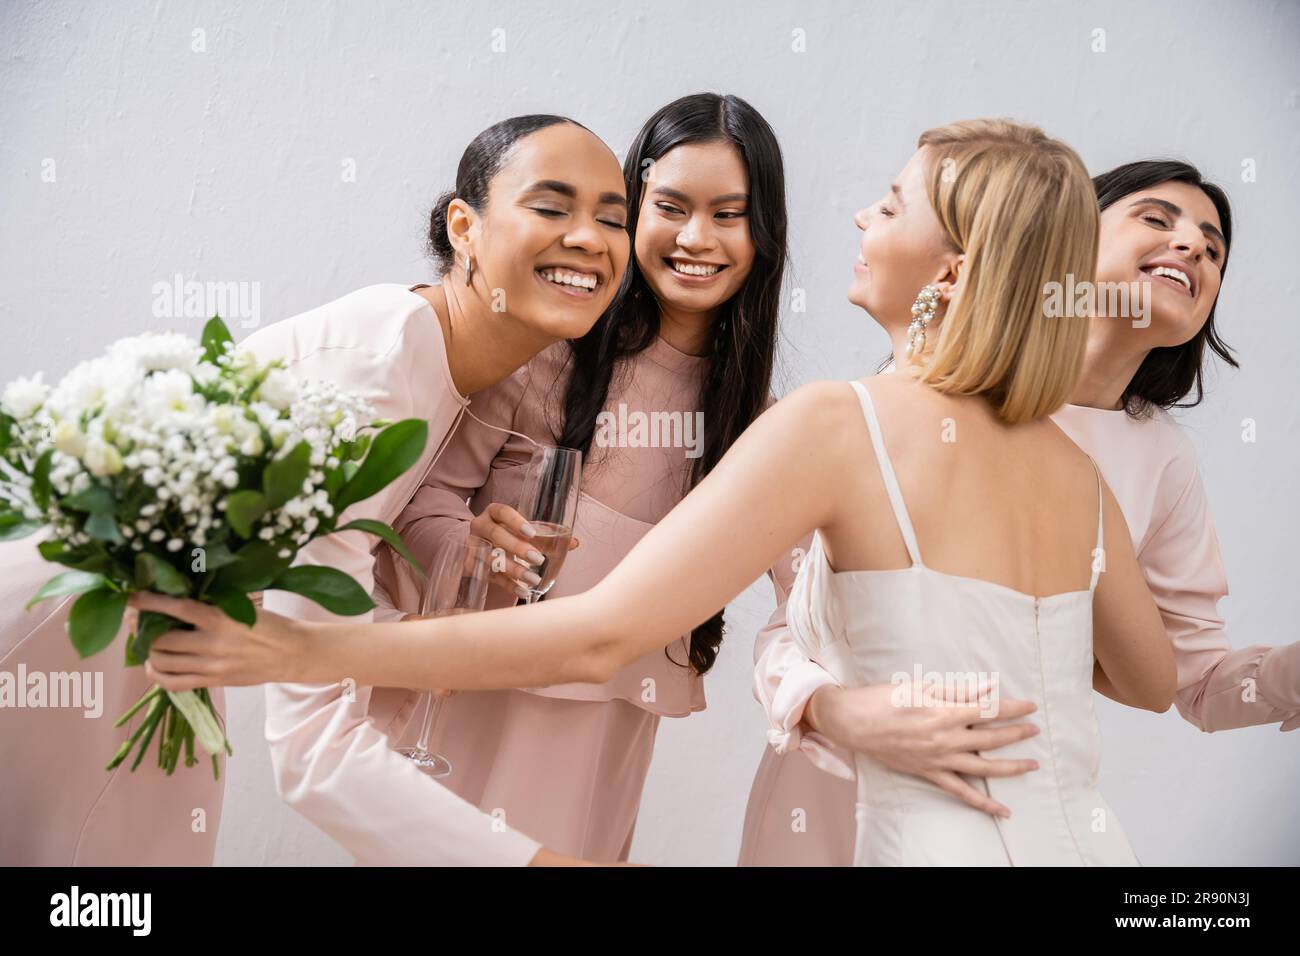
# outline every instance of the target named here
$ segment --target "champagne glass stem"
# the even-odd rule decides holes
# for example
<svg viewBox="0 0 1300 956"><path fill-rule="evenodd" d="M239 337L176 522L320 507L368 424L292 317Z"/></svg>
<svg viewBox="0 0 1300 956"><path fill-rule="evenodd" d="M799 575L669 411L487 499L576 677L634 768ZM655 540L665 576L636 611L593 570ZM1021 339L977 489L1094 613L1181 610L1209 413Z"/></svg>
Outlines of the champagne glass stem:
<svg viewBox="0 0 1300 956"><path fill-rule="evenodd" d="M417 745L418 752L428 753L428 741L434 720L441 702L441 697L434 695L430 690L423 693L426 703L425 715Z"/></svg>

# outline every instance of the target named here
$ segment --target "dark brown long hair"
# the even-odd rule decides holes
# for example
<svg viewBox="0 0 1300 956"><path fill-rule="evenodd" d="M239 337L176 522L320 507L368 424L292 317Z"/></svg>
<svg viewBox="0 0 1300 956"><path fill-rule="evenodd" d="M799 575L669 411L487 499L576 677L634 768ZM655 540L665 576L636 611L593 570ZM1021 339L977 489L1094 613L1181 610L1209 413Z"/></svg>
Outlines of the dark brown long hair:
<svg viewBox="0 0 1300 956"><path fill-rule="evenodd" d="M1197 405L1204 399L1203 378L1209 351L1234 368L1240 367L1230 348L1220 337L1215 325L1216 299L1202 328L1188 341L1180 345L1154 348L1144 359L1123 393L1122 400L1127 413L1136 417L1149 415L1153 408L1185 408ZM1228 197L1222 188L1205 180L1197 168L1185 162L1174 160L1145 160L1126 164L1094 177L1093 181L1101 211L1129 195L1169 182L1182 182L1197 187L1211 200L1220 218L1225 247L1219 271L1225 275L1232 241L1232 215Z"/></svg>
<svg viewBox="0 0 1300 956"><path fill-rule="evenodd" d="M754 261L742 287L724 304L710 331L709 349L702 374L698 408L707 412L709 420L701 454L693 463L687 487L693 487L713 468L743 431L761 414L769 395L776 346L781 287L787 259L787 219L782 155L774 132L758 111L740 97L699 92L666 105L649 118L627 151L624 171L629 200L628 229L635 235L646 167L681 145L720 142L733 145L746 165L749 183L748 227L755 249ZM605 408L614 371L653 343L659 331L660 311L653 293L633 256L618 298L584 337L569 341L571 372L564 401L565 421L558 444L590 452L599 413ZM723 635L723 616L722 611L692 631L688 663L701 676L713 666Z"/></svg>

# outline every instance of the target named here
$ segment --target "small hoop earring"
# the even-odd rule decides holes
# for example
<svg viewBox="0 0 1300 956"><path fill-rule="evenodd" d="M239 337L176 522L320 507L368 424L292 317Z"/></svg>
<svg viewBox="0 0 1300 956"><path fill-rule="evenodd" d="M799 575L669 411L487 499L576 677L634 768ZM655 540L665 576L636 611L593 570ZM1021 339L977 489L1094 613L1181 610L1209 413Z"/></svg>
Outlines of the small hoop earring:
<svg viewBox="0 0 1300 956"><path fill-rule="evenodd" d="M908 330L908 343L905 353L905 358L917 358L924 349L929 324L935 317L940 291L936 286L927 284L919 293L912 306L912 320Z"/></svg>
<svg viewBox="0 0 1300 956"><path fill-rule="evenodd" d="M467 253L466 257L465 276L465 285L470 286L475 268L472 254Z"/></svg>

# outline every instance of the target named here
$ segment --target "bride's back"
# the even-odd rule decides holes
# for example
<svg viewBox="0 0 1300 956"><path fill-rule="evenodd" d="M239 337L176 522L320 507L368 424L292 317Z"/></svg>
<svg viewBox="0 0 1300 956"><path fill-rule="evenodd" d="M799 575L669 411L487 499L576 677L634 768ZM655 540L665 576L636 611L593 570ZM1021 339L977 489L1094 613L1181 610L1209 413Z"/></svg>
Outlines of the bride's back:
<svg viewBox="0 0 1300 956"><path fill-rule="evenodd" d="M1015 425L1005 424L983 397L942 394L903 371L865 380L880 421L883 440L914 527L920 555L928 568L951 575L986 580L1036 597L1088 589L1097 534L1098 480L1090 459L1046 417ZM827 552L836 571L904 569L912 563L897 524L880 519L892 509L865 421L858 436L845 436L860 447L863 466L846 479L846 497L857 503L843 522L827 534ZM881 535L881 525L894 528Z"/></svg>

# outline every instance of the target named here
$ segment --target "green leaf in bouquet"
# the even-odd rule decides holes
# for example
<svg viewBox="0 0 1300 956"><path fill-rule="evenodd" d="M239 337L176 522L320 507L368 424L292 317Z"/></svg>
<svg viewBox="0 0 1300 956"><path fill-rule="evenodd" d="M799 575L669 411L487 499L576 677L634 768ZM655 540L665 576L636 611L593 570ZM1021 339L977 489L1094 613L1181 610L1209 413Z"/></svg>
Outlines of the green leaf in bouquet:
<svg viewBox="0 0 1300 956"><path fill-rule="evenodd" d="M145 505L157 503L156 490L142 481L134 481L125 490L117 495L117 504L116 515L123 524L133 523L142 516L140 511Z"/></svg>
<svg viewBox="0 0 1300 956"><path fill-rule="evenodd" d="M204 564L206 572L214 572L238 560L237 556L231 551L223 540L204 546Z"/></svg>
<svg viewBox="0 0 1300 956"><path fill-rule="evenodd" d="M37 460L33 468L32 477L32 492L33 500L44 511L48 506L51 489L50 475L53 449L47 449Z"/></svg>
<svg viewBox="0 0 1300 956"><path fill-rule="evenodd" d="M265 506L267 510L275 510L292 498L301 493L303 485L311 470L310 460L311 450L310 446L305 440L297 444L290 452L274 461L264 469L262 481L262 491L265 498Z"/></svg>
<svg viewBox="0 0 1300 956"><path fill-rule="evenodd" d="M343 449L344 454L340 455L341 460L354 460L359 461L363 459L370 446L374 436L368 432L362 432L354 441L346 443Z"/></svg>
<svg viewBox="0 0 1300 956"><path fill-rule="evenodd" d="M323 486L331 502L338 502L338 492L346 486L358 472L360 465L357 461L344 460L338 468L328 472ZM339 512L337 508L334 517L338 517Z"/></svg>
<svg viewBox="0 0 1300 956"><path fill-rule="evenodd" d="M72 548L68 547L62 540L48 540L38 544L38 550L44 559L79 570L112 575L116 569L113 559L104 551L103 545L98 543Z"/></svg>
<svg viewBox="0 0 1300 956"><path fill-rule="evenodd" d="M58 574L44 585L39 590L26 604L24 610L28 610L37 603L51 597L83 593L88 591L106 587L108 583L106 578L101 574L73 570Z"/></svg>
<svg viewBox="0 0 1300 956"><path fill-rule="evenodd" d="M120 627L128 596L125 592L103 588L83 593L72 606L67 623L67 629L72 643L82 658L88 657L102 650L110 644Z"/></svg>
<svg viewBox="0 0 1300 956"><path fill-rule="evenodd" d="M322 566L304 565L288 569L270 584L270 588L289 591L311 599L331 613L348 616L358 615L373 609L375 605L364 589L350 576L336 569Z"/></svg>
<svg viewBox="0 0 1300 956"><path fill-rule="evenodd" d="M322 486L330 500L336 499L337 493L351 476L345 472L346 466L354 463L344 462L340 466L332 469L327 469L325 473L325 480ZM353 473L357 470L354 464Z"/></svg>
<svg viewBox="0 0 1300 956"><path fill-rule="evenodd" d="M25 519L21 514L14 512L0 513L0 541L18 540L31 534L43 527L42 522Z"/></svg>
<svg viewBox="0 0 1300 956"><path fill-rule="evenodd" d="M337 501L333 503L336 514L341 514L349 505L368 498L384 488L418 461L426 448L428 437L428 422L422 419L405 419L388 426L376 435L364 460L357 471L341 490Z"/></svg>
<svg viewBox="0 0 1300 956"><path fill-rule="evenodd" d="M125 540L120 531L116 519L112 515L95 513L88 516L83 526L83 531L96 540L114 544L124 544Z"/></svg>
<svg viewBox="0 0 1300 956"><path fill-rule="evenodd" d="M157 555L146 551L138 552L135 559L134 578L137 587L143 590L151 590L174 596L187 596L190 592L190 582L170 563Z"/></svg>
<svg viewBox="0 0 1300 956"><path fill-rule="evenodd" d="M420 574L424 573L422 568L418 561L406 546L402 538L392 527L385 523L374 519L356 519L341 527L334 529L338 532L349 530L360 530L378 536L386 542Z"/></svg>
<svg viewBox="0 0 1300 956"><path fill-rule="evenodd" d="M214 316L205 324L201 338L201 345L204 350L204 360L215 364L217 358L224 353L227 344L234 345L234 339L224 322L219 316Z"/></svg>
<svg viewBox="0 0 1300 956"><path fill-rule="evenodd" d="M95 515L113 516L116 511L116 501L110 489L98 484L93 484L80 492L63 498L60 503L62 507Z"/></svg>
<svg viewBox="0 0 1300 956"><path fill-rule="evenodd" d="M276 548L265 541L253 541L243 546L236 552L234 561L220 569L213 583L213 590L239 590L247 593L264 589L288 568L292 558L280 558Z"/></svg>
<svg viewBox="0 0 1300 956"><path fill-rule="evenodd" d="M246 489L235 492L228 496L225 514L230 525L240 537L247 539L252 537L252 525L264 515L267 509L267 501L263 494L255 490Z"/></svg>
<svg viewBox="0 0 1300 956"><path fill-rule="evenodd" d="M208 597L212 603L222 610L231 619L250 627L254 626L256 622L256 607L246 593L235 590L223 590L210 593Z"/></svg>

